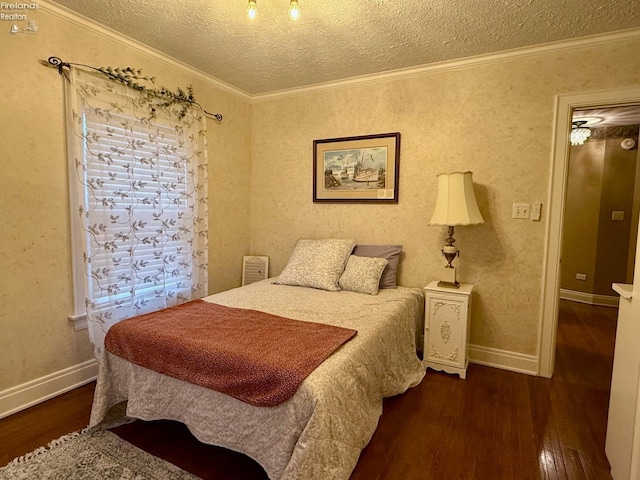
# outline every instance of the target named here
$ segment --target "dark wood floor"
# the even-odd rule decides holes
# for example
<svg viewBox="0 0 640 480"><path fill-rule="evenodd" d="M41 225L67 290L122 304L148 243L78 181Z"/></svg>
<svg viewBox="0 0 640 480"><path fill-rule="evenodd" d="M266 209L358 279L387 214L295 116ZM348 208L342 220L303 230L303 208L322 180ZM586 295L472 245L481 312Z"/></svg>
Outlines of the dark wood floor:
<svg viewBox="0 0 640 480"><path fill-rule="evenodd" d="M467 380L430 370L421 384L402 395L385 400L384 413L372 440L364 451L351 480L431 480L471 479L612 480L604 450L605 434L617 310L612 308L596 307L561 300L555 374L551 380L470 364ZM120 436L154 454L174 463L204 479L227 480L265 480L266 476L260 466L243 455L198 443L182 425L172 422L138 422L114 429ZM0 421L0 465L66 433L82 428L87 424L94 384L90 384Z"/></svg>

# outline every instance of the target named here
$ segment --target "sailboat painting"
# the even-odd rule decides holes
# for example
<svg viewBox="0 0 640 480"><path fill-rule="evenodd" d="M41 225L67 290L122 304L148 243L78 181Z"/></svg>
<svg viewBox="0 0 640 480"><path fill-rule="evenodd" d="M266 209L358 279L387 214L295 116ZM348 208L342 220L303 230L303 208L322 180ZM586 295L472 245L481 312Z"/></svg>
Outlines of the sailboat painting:
<svg viewBox="0 0 640 480"><path fill-rule="evenodd" d="M314 141L314 202L374 202L397 203L397 192L399 168L400 133L390 133L355 137L338 138Z"/></svg>

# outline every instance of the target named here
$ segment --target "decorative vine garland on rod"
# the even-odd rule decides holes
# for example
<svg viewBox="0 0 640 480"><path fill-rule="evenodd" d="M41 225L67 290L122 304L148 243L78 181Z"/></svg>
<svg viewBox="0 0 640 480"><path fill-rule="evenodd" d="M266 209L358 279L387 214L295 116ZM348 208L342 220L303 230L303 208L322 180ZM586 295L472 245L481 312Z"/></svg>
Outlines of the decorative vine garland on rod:
<svg viewBox="0 0 640 480"><path fill-rule="evenodd" d="M100 73L112 80L120 83L139 92L144 95L158 98L162 100L161 107L166 107L176 103L182 103L183 107L179 115L182 119L186 113L189 106L194 105L198 106L205 114L213 118L219 122L223 120L223 115L219 113L211 113L206 110L194 99L192 86L188 86L186 92L180 88L173 92L163 87L157 88L150 88L138 83L141 81L147 81L155 84L155 77L142 76L142 70L129 67L112 69L111 67L95 67L85 64L66 62L62 61L59 57L51 56L46 62L42 60L39 62L48 67L57 68L59 74L64 75L68 78L64 69L73 66L78 66L90 69ZM155 117L155 109L152 109L151 115Z"/></svg>

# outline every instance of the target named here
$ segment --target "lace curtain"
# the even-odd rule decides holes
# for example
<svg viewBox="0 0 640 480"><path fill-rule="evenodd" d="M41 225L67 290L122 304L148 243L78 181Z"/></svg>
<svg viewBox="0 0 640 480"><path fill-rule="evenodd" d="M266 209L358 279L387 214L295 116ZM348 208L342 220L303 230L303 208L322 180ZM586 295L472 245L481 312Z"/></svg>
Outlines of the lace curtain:
<svg viewBox="0 0 640 480"><path fill-rule="evenodd" d="M83 297L90 337L99 359L103 347L105 335L110 326L123 319L185 302L207 294L207 177L205 120L202 110L193 104L184 115L183 105L163 106L155 99L100 75L74 67L70 71L67 94L70 180L74 260L76 306Z"/></svg>

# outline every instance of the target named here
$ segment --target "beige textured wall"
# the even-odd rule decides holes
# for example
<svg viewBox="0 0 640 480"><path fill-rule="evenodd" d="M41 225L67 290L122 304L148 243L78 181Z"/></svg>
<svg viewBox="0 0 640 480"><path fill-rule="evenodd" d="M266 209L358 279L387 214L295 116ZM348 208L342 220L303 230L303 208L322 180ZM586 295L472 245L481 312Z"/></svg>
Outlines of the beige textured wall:
<svg viewBox="0 0 640 480"><path fill-rule="evenodd" d="M563 231L563 241L561 279L560 284L562 288L577 292L594 293L594 283L596 271L596 259L598 247L598 234L602 191L605 148L605 140L587 142L583 145L570 147L570 154ZM584 281L575 279L578 273L588 276Z"/></svg>
<svg viewBox="0 0 640 480"><path fill-rule="evenodd" d="M637 85L640 74L639 40L625 40L608 44L516 58L368 84L261 99L254 104L252 112L252 162L251 225L252 253L271 255L271 274L280 273L298 237L331 237L354 238L360 243L401 243L404 247L399 283L410 286L423 286L438 276L438 269L445 265L439 250L444 241L446 228L427 226L436 199L436 173L472 169L480 208L485 220L484 225L458 228L455 235L462 255L456 262L461 280L476 284L471 332L471 344L527 354L536 354L540 320L547 205L543 205L543 222L511 219L511 203L548 200L555 94ZM312 204L312 141L318 139L395 131L402 133L399 201L398 205Z"/></svg>
<svg viewBox="0 0 640 480"><path fill-rule="evenodd" d="M40 8L33 14L39 29L36 35L17 35L1 34L2 60L0 64L0 156L2 172L0 176L0 307L0 391L77 364L93 357L86 331L75 332L67 317L72 311L72 294L67 171L65 142L63 84L56 71L39 65L38 60L57 55L67 61L103 66L134 66L156 76L159 83L170 88L193 84L196 98L209 110L224 113L224 122L208 121L210 214L210 291L220 291L240 284L241 256L249 251L250 102L172 66Z"/></svg>
<svg viewBox="0 0 640 480"><path fill-rule="evenodd" d="M602 295L615 295L611 288L612 282L625 283L627 276L627 264L630 247L635 250L636 245L630 246L631 225L639 220L632 218L636 162L636 150L624 150L620 145L622 138L608 138L605 142L605 152L603 176L603 192L600 213L598 237L598 253L596 259L596 274L594 282L594 293ZM624 211L624 220L612 220L612 211Z"/></svg>
<svg viewBox="0 0 640 480"><path fill-rule="evenodd" d="M615 282L626 283L630 251L635 253L635 238L631 234L633 227L637 228L637 218L633 214L633 207L636 172L636 150L622 150L620 143L624 137L608 137L587 141L584 145L571 147L563 232L563 245L561 277L561 288L573 291L608 296L616 296L610 285ZM612 220L612 211L624 211L623 221ZM575 278L577 273L587 274L586 282Z"/></svg>

